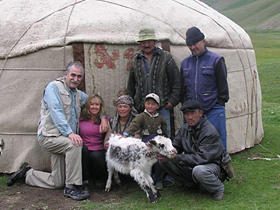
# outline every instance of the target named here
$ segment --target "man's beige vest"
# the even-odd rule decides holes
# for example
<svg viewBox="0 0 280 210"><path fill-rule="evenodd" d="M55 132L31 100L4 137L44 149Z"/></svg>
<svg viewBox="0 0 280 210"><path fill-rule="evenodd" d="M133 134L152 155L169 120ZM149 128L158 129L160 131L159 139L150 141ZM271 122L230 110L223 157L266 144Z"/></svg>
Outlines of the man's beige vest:
<svg viewBox="0 0 280 210"><path fill-rule="evenodd" d="M51 117L49 109L46 109L44 100L42 98L41 104L40 119L38 127L38 135L47 136L57 136L55 137L62 135L55 125L54 124ZM71 112L72 102L70 93L66 90L68 89L66 85L64 77L61 77L52 82L57 86L59 93L63 106L63 110L67 121L69 122L71 116ZM81 91L77 89L76 98L76 109L77 117L79 118L82 104L80 102L82 91ZM78 119L77 119L78 122L80 120Z"/></svg>

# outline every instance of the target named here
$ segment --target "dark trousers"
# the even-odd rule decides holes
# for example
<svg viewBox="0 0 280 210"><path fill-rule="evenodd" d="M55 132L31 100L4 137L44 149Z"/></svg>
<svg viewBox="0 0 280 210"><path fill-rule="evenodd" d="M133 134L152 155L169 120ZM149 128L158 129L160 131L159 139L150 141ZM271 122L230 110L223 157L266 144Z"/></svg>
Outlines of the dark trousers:
<svg viewBox="0 0 280 210"><path fill-rule="evenodd" d="M158 160L153 166L152 169L152 176L155 183L159 181L162 181L163 177L163 173L164 173L163 169L160 167L159 162Z"/></svg>
<svg viewBox="0 0 280 210"><path fill-rule="evenodd" d="M96 180L101 180L105 181L107 178L107 168L105 158L106 151L104 150L99 150L95 151L89 150L88 149L85 145L83 145L82 152L82 168L83 180L88 180L91 178L95 179Z"/></svg>
<svg viewBox="0 0 280 210"><path fill-rule="evenodd" d="M193 179L192 174L192 168L188 167L184 167L174 163L170 161L171 162L163 162L159 161L159 164L161 168L165 171L174 179L180 183L184 184L186 186L191 188L197 186L197 185Z"/></svg>

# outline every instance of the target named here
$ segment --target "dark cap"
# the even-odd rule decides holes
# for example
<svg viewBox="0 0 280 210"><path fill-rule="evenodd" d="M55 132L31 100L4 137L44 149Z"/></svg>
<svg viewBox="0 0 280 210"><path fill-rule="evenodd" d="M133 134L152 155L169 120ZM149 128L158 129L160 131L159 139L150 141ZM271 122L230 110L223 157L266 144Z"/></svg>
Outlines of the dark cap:
<svg viewBox="0 0 280 210"><path fill-rule="evenodd" d="M190 100L185 102L184 102L183 106L182 104L181 110L183 113L190 112L194 112L196 110L202 110L202 108L199 102L195 100Z"/></svg>
<svg viewBox="0 0 280 210"><path fill-rule="evenodd" d="M189 46L194 44L204 39L205 37L203 33L196 27L192 27L188 29L186 33L186 44Z"/></svg>

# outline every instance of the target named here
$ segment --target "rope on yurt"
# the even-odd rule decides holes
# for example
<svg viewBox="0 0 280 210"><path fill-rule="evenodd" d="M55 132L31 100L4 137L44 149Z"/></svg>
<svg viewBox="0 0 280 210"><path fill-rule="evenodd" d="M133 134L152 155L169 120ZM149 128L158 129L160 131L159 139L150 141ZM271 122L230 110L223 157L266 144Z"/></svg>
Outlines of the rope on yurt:
<svg viewBox="0 0 280 210"><path fill-rule="evenodd" d="M259 108L253 111L248 112L243 114L235 115L236 116L227 117L227 119L232 119L241 117L245 116L249 114L251 115L260 111L261 111L261 108Z"/></svg>
<svg viewBox="0 0 280 210"><path fill-rule="evenodd" d="M67 21L67 24L65 32L63 47L63 57L64 65L64 69L66 69L66 39L68 31L70 20L74 9L77 2L77 0L73 0L75 1L72 6L72 8Z"/></svg>

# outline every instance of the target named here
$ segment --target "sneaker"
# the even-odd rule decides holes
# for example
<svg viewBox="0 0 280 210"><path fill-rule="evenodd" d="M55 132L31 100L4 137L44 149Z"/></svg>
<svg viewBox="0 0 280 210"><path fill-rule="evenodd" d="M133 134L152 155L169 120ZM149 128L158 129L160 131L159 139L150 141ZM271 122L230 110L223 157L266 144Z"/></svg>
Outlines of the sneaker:
<svg viewBox="0 0 280 210"><path fill-rule="evenodd" d="M26 175L27 171L31 169L31 168L28 164L28 162L27 164L26 162L21 165L19 170L18 171L13 173L10 177L7 182L7 186L11 186L16 182L19 180L25 180Z"/></svg>
<svg viewBox="0 0 280 210"><path fill-rule="evenodd" d="M64 190L64 197L70 198L74 200L84 200L88 198L89 198L89 194L85 193L84 192L80 190L75 187L73 188L69 188L65 187Z"/></svg>
<svg viewBox="0 0 280 210"><path fill-rule="evenodd" d="M155 186L156 190L162 190L163 189L163 185L162 181L157 181Z"/></svg>
<svg viewBox="0 0 280 210"><path fill-rule="evenodd" d="M223 199L224 195L224 191L219 191L213 194L213 200L218 201Z"/></svg>

